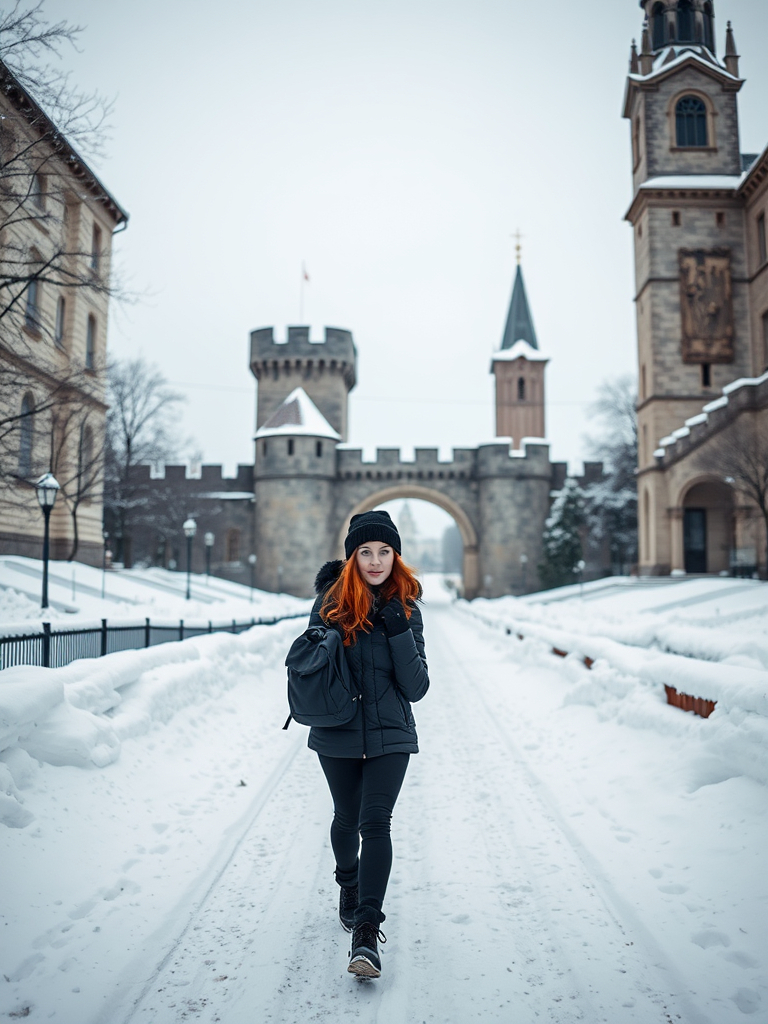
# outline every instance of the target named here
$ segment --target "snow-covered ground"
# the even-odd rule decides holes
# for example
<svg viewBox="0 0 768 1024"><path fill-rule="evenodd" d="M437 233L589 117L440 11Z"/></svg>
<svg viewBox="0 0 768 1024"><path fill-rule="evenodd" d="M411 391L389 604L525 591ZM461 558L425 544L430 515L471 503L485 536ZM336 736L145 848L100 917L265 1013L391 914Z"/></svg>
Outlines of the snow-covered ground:
<svg viewBox="0 0 768 1024"><path fill-rule="evenodd" d="M103 571L81 563L49 562L49 609L41 612L42 563L38 560L14 556L2 556L0 560L0 635L27 632L31 624L49 620L59 628L74 628L99 622L103 617L113 624L142 623L148 617L154 622L177 622L181 619L191 625L195 623L245 621L255 618L298 613L309 607L308 602L288 595L275 595L214 577L191 574L191 598L186 600L186 574L157 568Z"/></svg>
<svg viewBox="0 0 768 1024"><path fill-rule="evenodd" d="M395 862L387 900L382 980L360 984L345 973L348 938L337 923L329 837L330 798L302 727L281 731L286 712L283 658L303 620L198 638L50 670L19 668L0 673L0 782L6 825L0 827L3 892L0 937L0 1016L77 1024L310 1022L573 1022L722 1024L768 1017L768 876L765 870L768 812L765 778L768 606L763 585L731 580L699 580L656 586L618 584L528 598L453 604L434 580L428 580L424 625L433 687L416 710L422 752L413 758L393 820ZM684 681L720 687L714 714L707 721L665 705L662 678L673 668ZM553 645L572 652L564 660L551 654Z"/></svg>

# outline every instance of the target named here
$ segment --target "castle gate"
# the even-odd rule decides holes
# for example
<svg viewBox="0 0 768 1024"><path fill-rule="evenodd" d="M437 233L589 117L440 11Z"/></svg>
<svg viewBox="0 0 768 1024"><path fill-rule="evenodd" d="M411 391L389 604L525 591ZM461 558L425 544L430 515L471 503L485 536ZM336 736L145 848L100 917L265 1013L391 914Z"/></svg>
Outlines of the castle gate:
<svg viewBox="0 0 768 1024"><path fill-rule="evenodd" d="M339 497L339 504L357 499L355 504L343 515L337 537L338 557L344 557L344 540L350 518L354 515L377 507L389 501L405 498L420 499L439 506L451 516L459 529L463 545L463 564L462 573L464 594L477 595L480 591L478 544L477 531L471 518L456 498L443 493L434 487L404 483L395 484L379 487L361 499L354 493L361 488L350 488L349 495L343 488ZM408 562L408 551L403 556Z"/></svg>

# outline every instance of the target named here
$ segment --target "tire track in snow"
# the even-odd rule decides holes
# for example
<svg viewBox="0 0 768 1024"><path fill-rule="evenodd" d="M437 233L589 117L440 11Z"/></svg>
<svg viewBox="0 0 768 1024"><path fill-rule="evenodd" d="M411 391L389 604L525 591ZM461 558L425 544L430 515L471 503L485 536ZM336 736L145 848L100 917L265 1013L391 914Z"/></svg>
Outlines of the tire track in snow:
<svg viewBox="0 0 768 1024"><path fill-rule="evenodd" d="M110 1020L118 1019L124 1024L140 1019L148 993L157 988L158 981L166 970L174 970L169 965L179 949L196 926L196 922L214 895L225 874L236 860L246 840L258 822L260 817L270 806L270 800L280 789L299 757L304 745L302 736L293 736L288 748L265 781L259 788L238 828L217 859L211 865L207 876L198 884L197 892L183 909L183 923L180 928L178 920L167 922L157 933L154 940L164 953L147 979L141 983L138 993L133 995L130 1008L126 1011L125 996L118 993L112 1006L107 1011ZM95 1024L99 1024L104 1019L102 1010ZM142 966L147 965L144 957Z"/></svg>
<svg viewBox="0 0 768 1024"><path fill-rule="evenodd" d="M474 720L474 738L485 735L481 765L507 777L510 784L498 793L504 802L505 820L501 830L489 821L489 834L525 862L527 871L535 882L535 898L539 908L545 908L563 965L567 965L584 1006L585 1020L644 1024L649 1020L695 1024L711 1024L710 1018L699 1010L685 994L686 986L627 900L610 885L599 863L565 821L557 799L535 771L494 714L485 689L478 681L486 663L489 674L498 671L499 659L482 643L477 644L477 631L487 634L488 640L499 639L493 630L464 621L463 628L475 636L473 664L468 666L458 649L446 677L472 694L463 700L462 730L466 728L469 714ZM456 615L448 620L444 611L429 617L430 640L441 632L441 645L450 648L461 631ZM598 928L603 935L602 948L594 949L594 936ZM510 666L506 660L501 670L508 675ZM473 650L472 644L462 644L461 650ZM506 754L499 755L499 743Z"/></svg>

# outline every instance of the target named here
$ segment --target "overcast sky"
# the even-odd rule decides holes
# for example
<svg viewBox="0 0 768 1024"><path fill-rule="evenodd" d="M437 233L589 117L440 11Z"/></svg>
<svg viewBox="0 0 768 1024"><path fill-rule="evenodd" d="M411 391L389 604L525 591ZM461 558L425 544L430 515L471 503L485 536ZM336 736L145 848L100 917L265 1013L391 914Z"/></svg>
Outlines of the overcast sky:
<svg viewBox="0 0 768 1024"><path fill-rule="evenodd" d="M451 447L474 446L495 434L489 357L501 340L515 268L513 232L523 231L523 268L540 347L551 359L547 372L547 429L552 458L578 466L585 453L586 409L604 378L635 370L632 235L623 218L631 200L629 128L620 116L631 39L641 34L638 0L241 0L130 0L47 0L49 15L84 24L80 53L66 57L77 82L116 97L110 155L94 168L131 217L127 231L116 239L117 258L132 287L148 294L141 304L113 312L109 342L112 356L145 355L188 395L183 429L195 438L206 462L251 462L256 388L248 367L249 331L273 324L279 336L298 319L302 260L309 274L303 318L319 339L325 324L351 329L358 349L358 384L351 397L350 440L373 452L375 446L439 446L449 458ZM726 21L732 19L747 82L740 100L742 151L758 152L768 143L767 0L716 0L718 50L722 53Z"/></svg>

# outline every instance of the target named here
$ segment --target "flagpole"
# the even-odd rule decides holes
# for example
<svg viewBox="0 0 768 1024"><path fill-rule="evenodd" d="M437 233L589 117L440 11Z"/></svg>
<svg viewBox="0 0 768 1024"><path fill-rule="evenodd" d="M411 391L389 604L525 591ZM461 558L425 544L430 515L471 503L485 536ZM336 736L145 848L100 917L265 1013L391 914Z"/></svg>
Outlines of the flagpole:
<svg viewBox="0 0 768 1024"><path fill-rule="evenodd" d="M301 270L300 293L300 303L299 324L303 326L304 316L304 288L307 277L305 264L302 260Z"/></svg>

